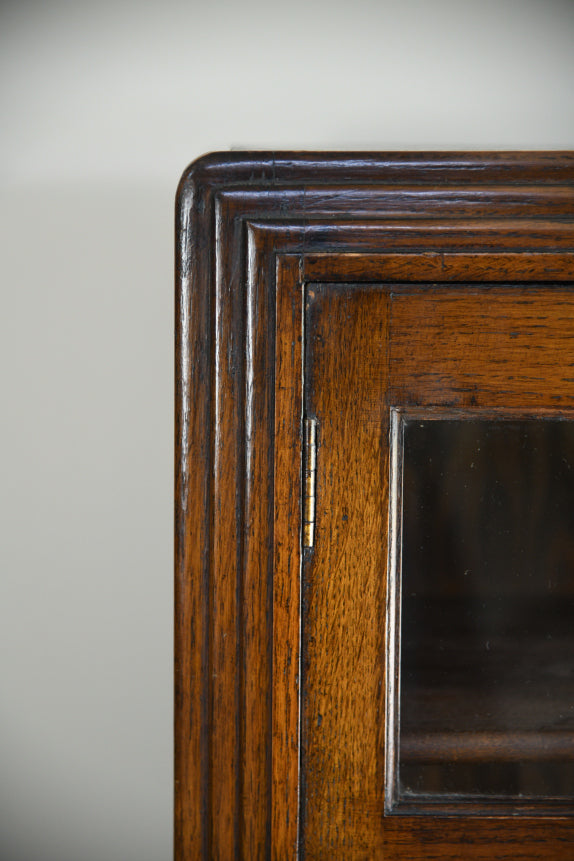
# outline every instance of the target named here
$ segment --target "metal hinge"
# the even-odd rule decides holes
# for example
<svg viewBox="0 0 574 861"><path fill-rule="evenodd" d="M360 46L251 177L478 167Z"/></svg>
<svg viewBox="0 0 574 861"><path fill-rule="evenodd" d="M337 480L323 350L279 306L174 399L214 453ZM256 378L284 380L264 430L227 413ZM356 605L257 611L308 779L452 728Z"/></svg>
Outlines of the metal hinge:
<svg viewBox="0 0 574 861"><path fill-rule="evenodd" d="M304 462L303 466L304 474L303 524L303 548L312 548L314 543L316 497L316 471L317 449L317 419L308 417L304 422Z"/></svg>

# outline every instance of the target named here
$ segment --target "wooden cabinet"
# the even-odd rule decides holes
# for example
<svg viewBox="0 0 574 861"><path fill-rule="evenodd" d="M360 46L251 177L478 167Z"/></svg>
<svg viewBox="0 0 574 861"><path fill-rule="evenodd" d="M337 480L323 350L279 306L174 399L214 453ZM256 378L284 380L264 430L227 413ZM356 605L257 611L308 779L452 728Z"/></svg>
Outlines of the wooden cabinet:
<svg viewBox="0 0 574 861"><path fill-rule="evenodd" d="M570 470L574 471L574 177L573 153L371 154L237 153L205 157L191 166L182 179L177 203L176 539L176 857L181 861L202 858L351 859L572 859L574 855L574 554Z"/></svg>

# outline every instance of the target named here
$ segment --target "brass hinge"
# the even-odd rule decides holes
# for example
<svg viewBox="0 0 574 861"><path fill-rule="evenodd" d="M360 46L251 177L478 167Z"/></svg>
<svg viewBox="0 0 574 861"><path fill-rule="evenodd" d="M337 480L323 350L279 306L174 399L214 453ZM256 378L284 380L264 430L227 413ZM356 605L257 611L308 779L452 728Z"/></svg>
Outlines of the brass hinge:
<svg viewBox="0 0 574 861"><path fill-rule="evenodd" d="M313 548L314 543L316 497L316 471L317 449L317 420L313 418L307 418L304 422L304 488L303 511L303 548Z"/></svg>

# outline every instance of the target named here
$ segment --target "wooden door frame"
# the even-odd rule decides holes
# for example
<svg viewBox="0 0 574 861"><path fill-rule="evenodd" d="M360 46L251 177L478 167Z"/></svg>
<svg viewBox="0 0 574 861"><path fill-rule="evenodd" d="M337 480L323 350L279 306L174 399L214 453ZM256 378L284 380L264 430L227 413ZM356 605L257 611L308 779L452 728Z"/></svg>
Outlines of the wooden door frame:
<svg viewBox="0 0 574 861"><path fill-rule="evenodd" d="M574 153L226 153L203 157L185 172L178 191L176 221L175 690L175 854L178 859L295 857L297 836L298 760L298 601L300 466L302 288L310 282L507 283L574 284ZM292 537L289 547L277 537Z"/></svg>

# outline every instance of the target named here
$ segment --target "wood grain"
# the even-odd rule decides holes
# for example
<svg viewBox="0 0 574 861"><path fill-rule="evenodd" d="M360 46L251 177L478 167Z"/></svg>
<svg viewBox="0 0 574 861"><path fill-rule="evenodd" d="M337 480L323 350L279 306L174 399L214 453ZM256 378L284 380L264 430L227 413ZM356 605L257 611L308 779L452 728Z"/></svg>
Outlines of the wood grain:
<svg viewBox="0 0 574 861"><path fill-rule="evenodd" d="M304 572L304 681L302 775L303 797L302 858L362 858L380 850L382 813L384 706L384 626L386 547L388 426L386 393L388 366L388 295L349 286L337 289L312 284L308 289L306 385L306 414L317 417L318 436L316 545L306 562Z"/></svg>
<svg viewBox="0 0 574 861"><path fill-rule="evenodd" d="M241 756L238 778L239 832L237 852L238 857L262 858L268 856L269 848L270 763L271 663L273 561L270 514L273 497L273 448L268 441L273 434L269 425L272 416L275 325L275 298L269 287L275 280L268 243L257 247L248 241L246 249L247 275L244 298L238 283L238 294L245 302L245 374L243 394L244 439L236 432L236 444L240 452L243 446L242 480L235 499L236 510L243 505L243 530L242 563L237 584L241 645L240 651L241 667L239 712ZM230 337L237 338L240 332L236 329Z"/></svg>
<svg viewBox="0 0 574 861"><path fill-rule="evenodd" d="M385 822L383 845L381 856L386 859L412 859L416 861L460 861L468 859L472 861L517 861L542 861L572 861L574 838L571 821L552 818L526 821L522 818L484 819L474 816L470 818L424 817L388 817Z"/></svg>
<svg viewBox="0 0 574 861"><path fill-rule="evenodd" d="M311 281L351 282L356 280L411 284L418 282L437 283L449 282L490 283L525 281L549 282L553 283L572 282L574 270L574 252L545 252L531 253L522 251L501 253L494 251L476 250L472 253L446 250L441 251L368 253L335 253L308 254L305 258L305 279Z"/></svg>
<svg viewBox="0 0 574 861"><path fill-rule="evenodd" d="M385 817L382 769L384 718L374 679L384 679L383 639L387 528L387 413L389 398L395 403L395 361L415 363L421 351L417 327L424 326L433 292L399 295L400 302L415 299L407 327L402 315L395 330L394 297L389 287L310 284L307 322L306 411L318 417L319 433L316 546L304 567L303 639L304 646L301 857L387 858L391 861L421 858L459 858L464 845L464 858L568 858L574 848L574 822L563 805L541 818L532 805L495 807L486 815L483 805L468 805L466 819L460 807L433 817L429 806L425 817L409 815L407 809ZM497 331L497 340L516 330L527 332L531 346L540 348L542 376L548 373L543 361L552 339L562 344L560 358L564 361L566 345L572 352L574 341L563 328L573 318L562 309L551 316L557 330L533 326L531 296L523 303L523 291L495 291L501 303L490 301L492 291L481 290L481 331ZM441 342L458 330L443 318L431 340L420 339L431 348L438 342L437 356L458 357L455 365L462 373L476 353L449 348L442 352ZM465 291L448 291L449 302L463 306L477 297ZM536 292L537 309L553 305L554 291ZM523 366L521 350L504 364L518 377ZM433 387L424 391L417 403L433 404ZM515 391L514 409L531 389ZM517 735L511 739L515 748L532 741ZM501 325L502 308L512 309L512 317ZM383 434L377 444L372 422ZM487 385L484 401L490 405L491 390ZM483 378L491 380L487 359ZM557 739L560 751L565 752L564 739ZM443 745L457 746L456 737ZM397 346L397 333L405 338ZM468 320L468 313L455 318Z"/></svg>
<svg viewBox="0 0 574 861"><path fill-rule="evenodd" d="M275 397L274 529L273 604L273 667L271 765L272 770L271 857L278 859L296 857L299 828L299 748L300 714L299 709L300 677L301 507L302 484L301 431L303 415L302 391L303 357L302 329L303 285L300 279L301 262L299 256L281 256L277 262L277 319Z"/></svg>
<svg viewBox="0 0 574 861"><path fill-rule="evenodd" d="M280 560L272 538L283 529L276 520L274 489L284 473L274 465L277 425L275 409L295 402L295 363L275 345L275 326L284 332L275 308L276 257L285 253L301 257L292 299L300 282L395 283L395 299L413 284L430 291L442 286L464 291L483 282L574 285L574 153L223 153L203 157L186 170L178 191L176 262L175 698L175 853L177 860L281 857L273 848L293 845L293 740L297 683L291 670L278 682L285 657L277 632L293 638L296 613L274 589L282 581L293 590L290 572L295 569L299 534L288 528L289 547ZM409 858L458 857L464 840L464 857L488 858L497 839L496 857L573 857L569 824L554 819L527 825L520 844L521 823L504 822L504 829L457 825L443 834L442 824L387 816L380 841L389 858L400 845ZM371 807L355 805L353 839L359 846L359 821L368 829L374 821ZM293 475L301 454L286 437L281 444L286 469ZM274 388L278 363L290 372L279 374L286 391ZM400 388L406 398L417 397L404 375ZM553 372L553 394L567 375ZM286 263L285 284L296 276ZM286 495L293 518L294 497ZM484 403L495 395L484 389ZM459 400L469 397L464 385Z"/></svg>
<svg viewBox="0 0 574 861"><path fill-rule="evenodd" d="M239 837L238 795L241 791L241 774L238 767L242 739L241 732L244 710L241 706L241 630L239 606L242 569L242 531L241 514L237 501L243 491L242 450L236 433L243 414L244 392L242 384L244 325L237 271L232 260L222 247L214 274L213 339L212 425L213 429L211 472L212 479L211 563L217 575L210 580L211 653L210 658L211 687L210 744L212 774L218 777L210 783L211 805L211 852L219 845L238 846ZM237 231L237 224L218 208L217 199L214 213L216 237Z"/></svg>
<svg viewBox="0 0 574 861"><path fill-rule="evenodd" d="M211 207L211 188L194 175L192 181L180 186L176 216L176 372L175 459L175 606L174 627L175 649L175 752L174 844L176 861L198 857L209 858L210 848L207 826L210 806L209 718L210 696L206 681L209 677L209 544L211 500L209 469L211 391L210 386L211 341L210 320L211 274L207 252L211 239L209 223L203 213ZM204 254L189 255L189 245L204 249ZM189 469L192 463L198 464L196 469Z"/></svg>
<svg viewBox="0 0 574 861"><path fill-rule="evenodd" d="M463 289L457 288L393 294L391 313L391 397L394 405L440 405L454 407L571 407L574 403L574 294L568 290L528 289Z"/></svg>

